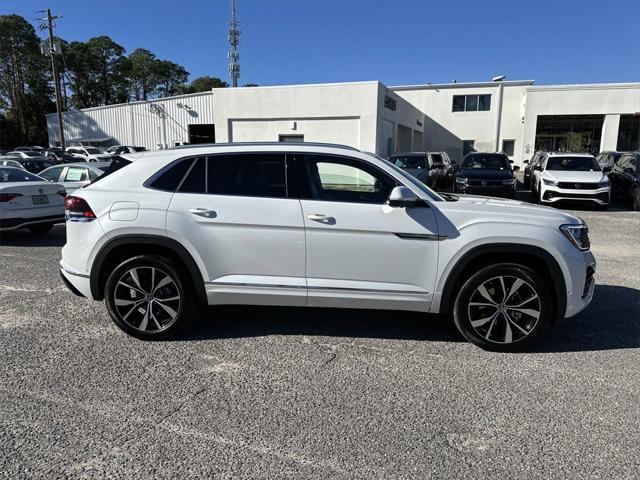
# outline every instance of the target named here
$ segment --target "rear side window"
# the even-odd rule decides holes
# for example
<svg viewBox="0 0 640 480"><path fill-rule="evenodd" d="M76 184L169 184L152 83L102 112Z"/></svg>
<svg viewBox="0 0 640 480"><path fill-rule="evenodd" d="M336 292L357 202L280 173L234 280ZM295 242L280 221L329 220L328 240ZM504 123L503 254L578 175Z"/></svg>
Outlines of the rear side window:
<svg viewBox="0 0 640 480"><path fill-rule="evenodd" d="M193 163L193 158L189 159L185 159L177 162L162 173L148 185L152 188L167 191L175 191L187 172L189 168Z"/></svg>
<svg viewBox="0 0 640 480"><path fill-rule="evenodd" d="M206 186L205 182L206 172L206 157L202 157L196 159L194 164L191 167L185 178L180 186L178 191L182 193L206 193Z"/></svg>
<svg viewBox="0 0 640 480"><path fill-rule="evenodd" d="M207 193L211 194L279 198L285 198L287 194L285 175L285 159L283 154L258 154L216 155L208 158L207 175Z"/></svg>

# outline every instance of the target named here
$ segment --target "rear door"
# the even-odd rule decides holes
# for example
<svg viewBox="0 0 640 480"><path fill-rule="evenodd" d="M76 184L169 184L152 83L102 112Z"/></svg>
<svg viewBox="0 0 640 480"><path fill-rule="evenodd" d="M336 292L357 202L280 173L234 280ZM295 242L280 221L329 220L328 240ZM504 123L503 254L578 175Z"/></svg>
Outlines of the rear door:
<svg viewBox="0 0 640 480"><path fill-rule="evenodd" d="M293 154L293 165L298 173L301 202L305 225L307 250L306 265L308 292L308 306L319 306L415 309L427 311L431 302L437 266L438 235L434 211L427 206L407 209L390 207L387 202L391 190L397 185L396 181L382 170L362 160L339 156L308 154Z"/></svg>
<svg viewBox="0 0 640 480"><path fill-rule="evenodd" d="M287 187L285 175L285 155L277 153L216 154L194 159L184 179L172 198L167 216L167 233L195 251L203 261L206 271L206 286L210 303L242 303L294 305L303 306L306 302L304 225L299 200L287 198Z"/></svg>

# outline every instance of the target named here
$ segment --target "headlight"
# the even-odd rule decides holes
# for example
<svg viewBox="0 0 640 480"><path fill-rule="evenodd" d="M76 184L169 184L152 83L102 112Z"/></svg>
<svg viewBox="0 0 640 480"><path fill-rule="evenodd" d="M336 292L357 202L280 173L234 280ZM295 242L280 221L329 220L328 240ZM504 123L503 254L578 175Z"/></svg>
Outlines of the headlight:
<svg viewBox="0 0 640 480"><path fill-rule="evenodd" d="M561 231L569 240L573 244L580 250L585 251L589 250L590 246L590 242L588 234L588 229L587 225L583 224L571 224L569 225L562 225L559 227Z"/></svg>
<svg viewBox="0 0 640 480"><path fill-rule="evenodd" d="M509 180L504 180L501 182L505 185L513 185L515 183L515 179L507 179Z"/></svg>
<svg viewBox="0 0 640 480"><path fill-rule="evenodd" d="M553 180L545 179L543 179L544 184L548 186L557 186L558 184L558 182Z"/></svg>
<svg viewBox="0 0 640 480"><path fill-rule="evenodd" d="M467 184L468 179L466 178L456 178L456 183L463 184Z"/></svg>

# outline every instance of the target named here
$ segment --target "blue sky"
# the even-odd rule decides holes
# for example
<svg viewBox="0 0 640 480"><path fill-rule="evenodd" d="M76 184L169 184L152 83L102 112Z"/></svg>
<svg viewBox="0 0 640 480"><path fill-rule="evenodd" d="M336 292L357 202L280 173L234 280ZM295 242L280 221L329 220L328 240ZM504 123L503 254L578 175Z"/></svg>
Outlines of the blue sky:
<svg viewBox="0 0 640 480"><path fill-rule="evenodd" d="M506 74L509 79L534 79L540 84L640 81L640 0L459 0L455 1L399 0L237 0L241 33L240 47L241 83L257 83L263 85L369 80L380 80L387 85L486 80L497 74ZM58 23L57 34L68 40L83 40L102 34L109 35L129 51L141 46L150 50L159 57L181 63L192 76L211 75L228 80L226 32L229 18L229 0L0 0L0 14L17 13L30 20L36 17L35 10L50 7L54 13L65 15Z"/></svg>

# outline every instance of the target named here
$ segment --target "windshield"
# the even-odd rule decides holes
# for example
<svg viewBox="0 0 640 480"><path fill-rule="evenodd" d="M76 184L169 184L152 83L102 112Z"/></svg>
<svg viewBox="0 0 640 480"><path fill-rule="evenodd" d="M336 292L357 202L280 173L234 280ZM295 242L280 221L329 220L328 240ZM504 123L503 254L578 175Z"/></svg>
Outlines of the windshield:
<svg viewBox="0 0 640 480"><path fill-rule="evenodd" d="M600 167L594 157L550 157L547 161L546 170L581 171L600 171Z"/></svg>
<svg viewBox="0 0 640 480"><path fill-rule="evenodd" d="M24 152L21 153L25 153L24 154L29 157L41 157L42 155L40 152L28 151Z"/></svg>
<svg viewBox="0 0 640 480"><path fill-rule="evenodd" d="M463 169L480 169L503 170L507 170L511 168L507 157L499 154L489 154L479 155L473 154L475 155L468 155L463 161L461 167Z"/></svg>
<svg viewBox="0 0 640 480"><path fill-rule="evenodd" d="M390 158L390 162L396 166L400 168L426 168L426 158L422 155L413 155L411 156L395 156Z"/></svg>
<svg viewBox="0 0 640 480"><path fill-rule="evenodd" d="M0 167L0 183L13 182L41 181L43 181L43 179L26 171L15 168Z"/></svg>

